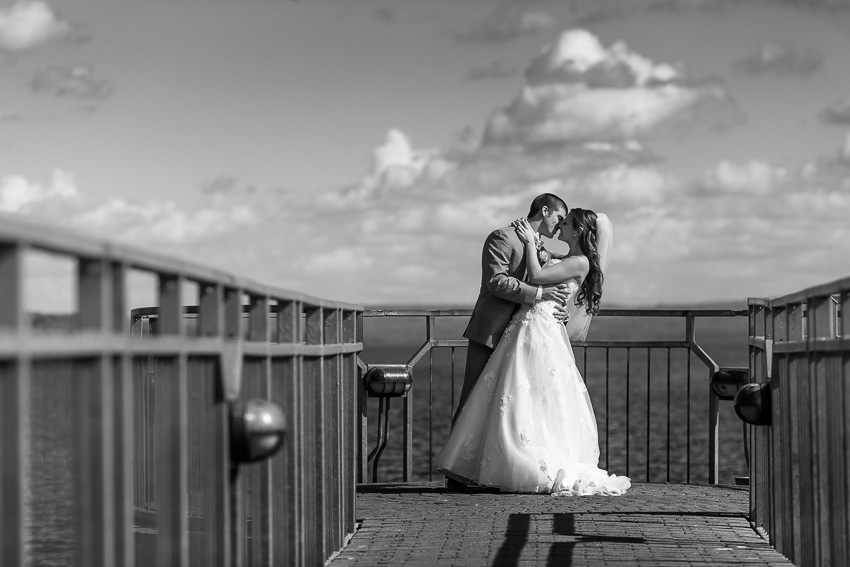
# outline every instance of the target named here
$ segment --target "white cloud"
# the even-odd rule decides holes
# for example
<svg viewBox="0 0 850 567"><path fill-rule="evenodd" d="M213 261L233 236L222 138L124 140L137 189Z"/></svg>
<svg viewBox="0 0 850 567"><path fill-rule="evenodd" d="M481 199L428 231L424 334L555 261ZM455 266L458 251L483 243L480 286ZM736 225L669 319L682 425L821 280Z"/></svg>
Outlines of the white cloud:
<svg viewBox="0 0 850 567"><path fill-rule="evenodd" d="M61 66L53 66L35 75L31 82L31 87L34 92L59 97L86 100L101 100L110 96L113 89L107 81L96 76L94 71L90 66L82 64L65 67Z"/></svg>
<svg viewBox="0 0 850 567"><path fill-rule="evenodd" d="M736 63L736 67L744 72L756 75L760 75L769 73L785 75L809 76L822 66L824 57L818 49L801 47L782 42L763 44L759 50L746 58Z"/></svg>
<svg viewBox="0 0 850 567"><path fill-rule="evenodd" d="M533 59L525 73L529 85L581 83L591 87L619 86L626 87L643 87L652 81L666 83L679 78L679 74L670 64L657 64L633 52L622 41L614 44L607 50L597 37L582 28L563 32L556 43L545 47L538 56Z"/></svg>
<svg viewBox="0 0 850 567"><path fill-rule="evenodd" d="M529 9L521 3L510 0L504 0L497 5L492 13L485 18L477 22L470 29L456 35L461 40L489 44L509 42L523 36L533 35L554 29L557 24L557 19L547 11L536 9Z"/></svg>
<svg viewBox="0 0 850 567"><path fill-rule="evenodd" d="M535 188L508 194L479 195L461 200L457 199L448 199L443 203L434 203L432 217L432 230L455 235L461 235L472 238L486 234L491 230L504 226L512 220L524 215L532 197L540 192L539 188ZM528 195L532 190L534 194L528 199Z"/></svg>
<svg viewBox="0 0 850 567"><path fill-rule="evenodd" d="M375 263L375 257L370 252L359 247L348 247L342 246L316 251L308 256L304 265L305 270L318 275L325 273L353 272L370 269Z"/></svg>
<svg viewBox="0 0 850 567"><path fill-rule="evenodd" d="M78 196L73 175L60 169L53 170L50 184L46 186L31 182L21 175L7 175L0 178L0 211L7 212L24 212L45 201L62 200L68 200Z"/></svg>
<svg viewBox="0 0 850 567"><path fill-rule="evenodd" d="M726 161L722 161L710 170L705 172L699 185L701 189L711 192L746 193L761 195L769 195L778 183L782 183L788 176L786 171L761 161L754 160L744 164L739 164Z"/></svg>
<svg viewBox="0 0 850 567"><path fill-rule="evenodd" d="M624 43L617 43L606 49L594 35L584 30L572 30L563 33L557 43L547 47L532 61L526 72L527 83L509 106L494 113L489 120L484 137L484 144L508 144L531 145L626 138L705 124L712 126L727 125L739 119L737 107L719 85L688 86L677 69L667 63L656 63L630 50Z"/></svg>
<svg viewBox="0 0 850 567"><path fill-rule="evenodd" d="M7 8L0 10L0 50L13 51L21 51L32 49L68 35L71 31L71 26L60 18L47 3L37 0L20 0Z"/></svg>
<svg viewBox="0 0 850 567"><path fill-rule="evenodd" d="M581 202L596 202L607 210L631 205L641 207L664 204L681 189L678 180L654 166L631 166L624 164L616 164L610 167L588 175L581 179L567 184L564 193L574 196L570 200L575 202L577 206L581 206Z"/></svg>
<svg viewBox="0 0 850 567"><path fill-rule="evenodd" d="M231 230L235 227L249 225L257 219L253 210L238 203L215 203L188 212L179 210L173 202L157 202L137 203L115 198L98 203L79 191L73 174L56 168L49 184L45 186L19 175L8 175L0 178L0 211L20 214L34 220L81 229L128 242L145 244L194 242Z"/></svg>
<svg viewBox="0 0 850 567"><path fill-rule="evenodd" d="M526 213L532 197L544 191L564 196L569 205L608 213L615 226L614 256L606 279L605 302L634 304L708 301L785 292L846 275L850 246L850 229L845 222L850 210L850 168L835 160L814 161L802 167L780 167L763 161L720 162L696 180L679 180L651 161L640 161L622 145L600 144L532 153L485 149L469 155L455 155L457 168L435 181L420 175L413 184L382 193L367 193L356 200L344 199L345 188L303 193L229 183L213 194L198 192L198 206L182 208L167 202L131 202L114 199L98 204L74 186L69 174L57 174L52 182L24 198L14 191L4 201L18 214L37 221L83 229L137 246L152 247L262 282L319 296L370 304L436 303L471 306L479 287L481 246L487 233ZM419 150L409 147L410 153L377 152L382 156L405 159ZM15 178L22 187L41 187Z"/></svg>
<svg viewBox="0 0 850 567"><path fill-rule="evenodd" d="M437 150L414 150L407 135L398 129L391 129L387 134L385 143L373 150L371 171L358 188L357 195L407 189L417 183L436 181L448 173L455 167L453 163L441 157Z"/></svg>
<svg viewBox="0 0 850 567"><path fill-rule="evenodd" d="M114 235L128 242L149 244L158 243L188 243L197 242L232 230L237 227L250 225L256 219L256 215L249 207L237 206L220 209L213 206L191 211L181 211L171 202L130 203L120 199L112 199L90 209L79 212L71 217L70 222L79 227L87 227L106 235Z"/></svg>
<svg viewBox="0 0 850 567"><path fill-rule="evenodd" d="M478 147L418 148L404 131L392 129L373 151L371 167L360 182L311 193L254 186L228 174L212 177L199 192L195 207L179 207L173 203L111 199L98 203L77 188L72 175L59 172L45 185L12 174L0 180L0 208L39 221L83 229L139 246L152 247L268 284L321 296L371 304L436 303L471 306L479 287L481 246L487 233L526 213L531 198L544 191L561 195L571 207L589 208L609 214L615 226L614 255L606 282L604 301L633 304L708 301L791 291L846 274L850 255L850 138L838 152L842 159L813 161L800 167L757 160L724 160L695 179L679 179L635 137L658 131L670 122L704 122L707 106L722 114L732 107L719 85L690 86L679 68L650 60L617 43L607 48L588 32L573 32L533 61L521 97L500 114L503 140Z"/></svg>

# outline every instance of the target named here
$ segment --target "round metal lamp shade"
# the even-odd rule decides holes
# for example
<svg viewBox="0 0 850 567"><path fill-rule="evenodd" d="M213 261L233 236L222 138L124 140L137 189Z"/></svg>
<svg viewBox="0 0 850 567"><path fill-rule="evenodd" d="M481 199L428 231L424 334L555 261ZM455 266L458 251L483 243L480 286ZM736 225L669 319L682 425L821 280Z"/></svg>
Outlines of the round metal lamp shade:
<svg viewBox="0 0 850 567"><path fill-rule="evenodd" d="M413 379L411 369L406 365L384 365L370 368L367 372L364 379L366 387L369 393L374 396L395 397L403 396L410 390Z"/></svg>
<svg viewBox="0 0 850 567"><path fill-rule="evenodd" d="M770 389L768 384L761 383L761 384L752 383L744 386L736 393L734 400L734 409L739 418L745 422L754 425L770 425L771 421L771 404Z"/></svg>
<svg viewBox="0 0 850 567"><path fill-rule="evenodd" d="M273 455L283 443L285 432L285 420L284 415L280 407L270 401L259 399L238 400L233 403L231 409L231 447L233 458L236 462L245 463L263 460Z"/></svg>
<svg viewBox="0 0 850 567"><path fill-rule="evenodd" d="M743 368L722 368L713 374L711 381L712 389L719 399L726 400L732 400L739 389L749 382L749 369L745 367Z"/></svg>

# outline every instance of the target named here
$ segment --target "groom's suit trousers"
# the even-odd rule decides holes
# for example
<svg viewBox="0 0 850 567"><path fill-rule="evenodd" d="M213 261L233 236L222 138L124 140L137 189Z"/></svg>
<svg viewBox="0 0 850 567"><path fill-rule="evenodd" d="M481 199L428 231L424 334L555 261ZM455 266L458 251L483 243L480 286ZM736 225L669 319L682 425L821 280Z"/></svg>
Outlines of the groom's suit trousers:
<svg viewBox="0 0 850 567"><path fill-rule="evenodd" d="M458 404L452 419L452 427L457 419L459 414L479 377L494 351L494 349L480 343L468 340L467 357L463 385Z"/></svg>
<svg viewBox="0 0 850 567"><path fill-rule="evenodd" d="M486 239L482 251L481 287L472 315L463 336L468 339L467 361L461 395L452 420L453 425L462 408L516 310L520 304L534 305L538 287L525 283L525 247L512 227L504 227L491 232Z"/></svg>

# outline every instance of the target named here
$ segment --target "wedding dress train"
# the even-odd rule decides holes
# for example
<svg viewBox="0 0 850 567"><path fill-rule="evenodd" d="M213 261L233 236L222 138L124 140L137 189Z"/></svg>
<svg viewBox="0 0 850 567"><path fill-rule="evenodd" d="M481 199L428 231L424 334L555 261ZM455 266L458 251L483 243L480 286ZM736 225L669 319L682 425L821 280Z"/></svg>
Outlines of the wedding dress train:
<svg viewBox="0 0 850 567"><path fill-rule="evenodd" d="M554 302L539 302L532 307L523 306L515 315L469 396L437 461L437 468L450 478L498 488L505 492L546 493L557 495L623 494L631 485L629 477L611 475L598 467L599 451L596 421L588 393L577 367L567 331L553 316ZM570 280L569 289L574 296L578 287L575 280Z"/></svg>

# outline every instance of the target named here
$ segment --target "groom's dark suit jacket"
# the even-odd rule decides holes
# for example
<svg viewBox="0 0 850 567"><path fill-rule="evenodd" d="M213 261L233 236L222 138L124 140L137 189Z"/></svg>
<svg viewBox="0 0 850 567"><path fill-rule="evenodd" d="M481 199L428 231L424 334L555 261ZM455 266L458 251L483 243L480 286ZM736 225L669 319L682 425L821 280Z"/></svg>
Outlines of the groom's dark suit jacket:
<svg viewBox="0 0 850 567"><path fill-rule="evenodd" d="M533 305L537 292L537 287L528 284L523 281L526 275L525 248L512 226L495 230L486 238L482 253L482 277L480 293L476 303L469 323L463 335L465 338L495 349L512 316L521 304Z"/></svg>

